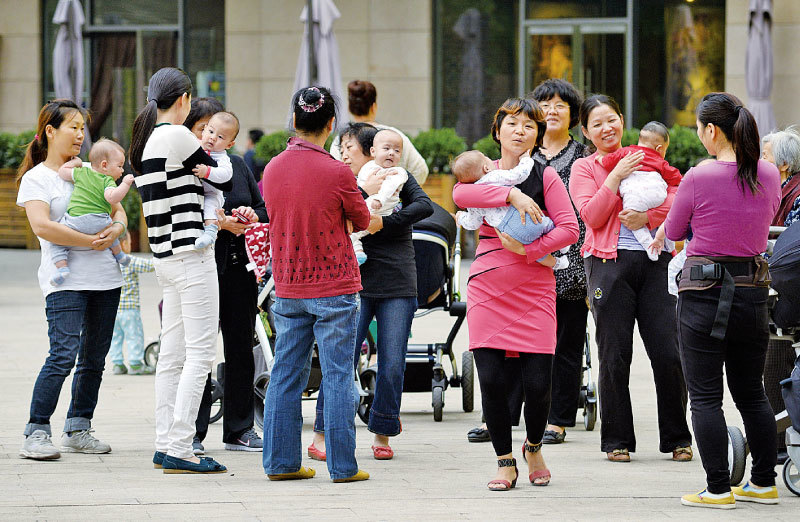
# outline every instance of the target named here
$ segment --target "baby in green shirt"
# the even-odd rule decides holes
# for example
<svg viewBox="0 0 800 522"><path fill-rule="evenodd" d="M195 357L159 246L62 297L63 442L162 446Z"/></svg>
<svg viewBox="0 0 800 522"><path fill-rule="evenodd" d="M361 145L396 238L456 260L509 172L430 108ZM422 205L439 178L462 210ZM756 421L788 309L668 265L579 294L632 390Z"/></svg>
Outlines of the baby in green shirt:
<svg viewBox="0 0 800 522"><path fill-rule="evenodd" d="M60 222L79 232L87 234L97 234L112 224L111 213L113 204L119 203L127 193L135 178L131 175L126 175L119 186L114 182L122 176L125 158L124 151L120 145L109 139L103 138L94 144L89 153L91 168L83 166L81 159L76 157L65 163L58 171L58 176L67 181L75 184L66 212ZM54 286L61 285L70 273L67 258L71 247L53 244L52 259L57 269L50 282ZM122 251L119 241L115 240L110 249L118 263L125 267L130 261L130 257Z"/></svg>

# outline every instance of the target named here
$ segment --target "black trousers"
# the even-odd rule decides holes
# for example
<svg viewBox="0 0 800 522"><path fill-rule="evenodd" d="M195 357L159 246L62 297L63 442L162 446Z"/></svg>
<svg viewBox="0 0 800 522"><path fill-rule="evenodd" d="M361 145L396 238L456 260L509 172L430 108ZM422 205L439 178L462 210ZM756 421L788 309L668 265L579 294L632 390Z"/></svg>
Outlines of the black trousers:
<svg viewBox="0 0 800 522"><path fill-rule="evenodd" d="M636 322L653 371L657 402L660 451L666 453L676 448L691 445L691 437L686 418L687 393L678 350L676 322L676 299L667 291L667 266L671 255L663 252L657 261L651 262L644 251L619 250L617 260L605 260L592 256L585 259L589 299L596 326L599 364L599 396L601 420L601 451L607 452L619 449L637 450L629 386L630 370L633 353L633 329Z"/></svg>
<svg viewBox="0 0 800 522"><path fill-rule="evenodd" d="M761 487L775 485L775 474L777 440L775 419L767 399L762 379L769 336L767 304L768 288L744 288L736 287L725 339L719 340L710 337L720 293L719 289L700 291L684 291L679 294L678 311L680 349L691 401L692 423L699 451L707 477L708 491L712 493L727 493L730 489L727 448L728 444L726 423L722 408L724 388L723 381L723 366L731 395L742 417L753 463L751 473L751 482Z"/></svg>
<svg viewBox="0 0 800 522"><path fill-rule="evenodd" d="M571 427L575 426L581 382L581 376L588 312L585 300L568 300L557 298L556 303L557 329L557 342L552 371L552 395L548 423L556 426Z"/></svg>
<svg viewBox="0 0 800 522"><path fill-rule="evenodd" d="M254 274L246 270L245 264L241 262L227 267L219 277L220 323L223 340L225 364L223 407L223 442L232 443L245 431L253 427L254 390L253 385L255 369L253 355L254 326L257 309L257 284ZM211 405L211 374L209 374L198 414L196 425L196 436L202 441L207 435Z"/></svg>
<svg viewBox="0 0 800 522"><path fill-rule="evenodd" d="M481 348L473 351L481 389L483 413L496 455L504 455L512 452L511 428L512 424L512 416L509 406L508 388L507 383L513 379L520 380L525 398L524 410L527 438L530 443L537 443L541 441L545 430L550 403L551 376L553 356L546 354L520 354L519 358L506 358L504 349ZM509 372L509 367L518 366L518 370Z"/></svg>

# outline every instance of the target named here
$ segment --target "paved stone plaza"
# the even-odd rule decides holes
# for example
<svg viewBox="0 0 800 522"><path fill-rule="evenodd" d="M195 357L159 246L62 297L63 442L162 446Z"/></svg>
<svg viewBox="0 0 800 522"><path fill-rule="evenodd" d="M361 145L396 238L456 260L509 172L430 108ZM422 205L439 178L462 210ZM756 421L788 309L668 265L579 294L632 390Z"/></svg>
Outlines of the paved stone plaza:
<svg viewBox="0 0 800 522"><path fill-rule="evenodd" d="M220 422L212 425L206 443L207 453L224 463L230 472L221 476L165 475L152 467L154 423L153 376L115 376L107 369L94 422L97 436L114 447L109 455L65 454L56 462L37 462L18 458L33 383L48 350L43 299L36 282L39 251L0 250L0 355L0 404L4 420L0 435L0 520L187 519L335 520L524 519L547 516L554 520L702 518L798 520L800 497L793 496L778 478L781 503L775 507L740 503L734 511L721 512L680 506L680 495L703 489L704 477L698 457L691 463L675 463L657 451L655 398L648 361L639 342L631 375L639 449L629 464L608 462L599 450L599 426L592 432L585 432L582 425L570 430L565 444L545 447L545 456L554 477L549 488L533 488L522 473L516 489L509 492L489 492L484 484L494 475L494 458L490 444L469 444L465 433L480 422L479 406L473 414L462 412L460 389L448 389L443 422L433 422L429 394L417 393L404 396L402 415L404 432L391 443L397 455L392 461L373 461L370 449L371 436L357 419L358 457L361 468L372 474L369 481L350 484L331 484L325 464L303 459L318 471L314 480L270 483L262 471L260 454L223 451ZM142 309L146 340L158 335L157 303L160 297L154 274L143 274L142 280ZM413 336L416 341L443 341L450 323L443 313L414 322ZM70 396L71 377L65 384L53 422L54 441L58 444ZM314 401L304 402L304 448L310 443ZM731 403L726 404L729 423L742 425ZM514 433L515 447L522 444L525 432L517 427ZM466 326L456 342L459 353L466 345Z"/></svg>

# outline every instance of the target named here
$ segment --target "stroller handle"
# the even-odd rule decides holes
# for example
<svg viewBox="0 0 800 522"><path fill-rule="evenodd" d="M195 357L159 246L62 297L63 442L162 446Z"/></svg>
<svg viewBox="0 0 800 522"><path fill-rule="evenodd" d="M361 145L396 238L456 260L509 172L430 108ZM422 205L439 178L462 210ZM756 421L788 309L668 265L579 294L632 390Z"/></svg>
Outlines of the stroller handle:
<svg viewBox="0 0 800 522"><path fill-rule="evenodd" d="M461 227L457 225L454 249L453 266L452 289L452 300L461 301L460 282L461 254Z"/></svg>

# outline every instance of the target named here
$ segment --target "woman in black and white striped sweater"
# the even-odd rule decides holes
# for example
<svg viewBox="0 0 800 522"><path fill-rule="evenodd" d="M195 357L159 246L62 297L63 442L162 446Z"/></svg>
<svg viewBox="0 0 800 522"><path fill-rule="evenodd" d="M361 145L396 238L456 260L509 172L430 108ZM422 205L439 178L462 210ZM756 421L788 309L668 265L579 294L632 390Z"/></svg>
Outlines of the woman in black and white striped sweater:
<svg viewBox="0 0 800 522"><path fill-rule="evenodd" d="M194 241L203 231L203 188L199 179L191 171L198 164L217 165L203 150L198 139L182 124L190 110L192 85L187 75L178 68L162 68L151 77L148 88L148 103L135 119L130 150L130 162L136 174L136 184L141 196L157 278L163 290L163 310L160 354L156 374L156 431L154 467L164 469L164 473L225 473L226 468L212 459L199 459L191 453L195 423L206 376L210 370L215 356L219 305L216 266L213 249L195 250ZM229 183L213 185L222 190L230 190Z"/></svg>

